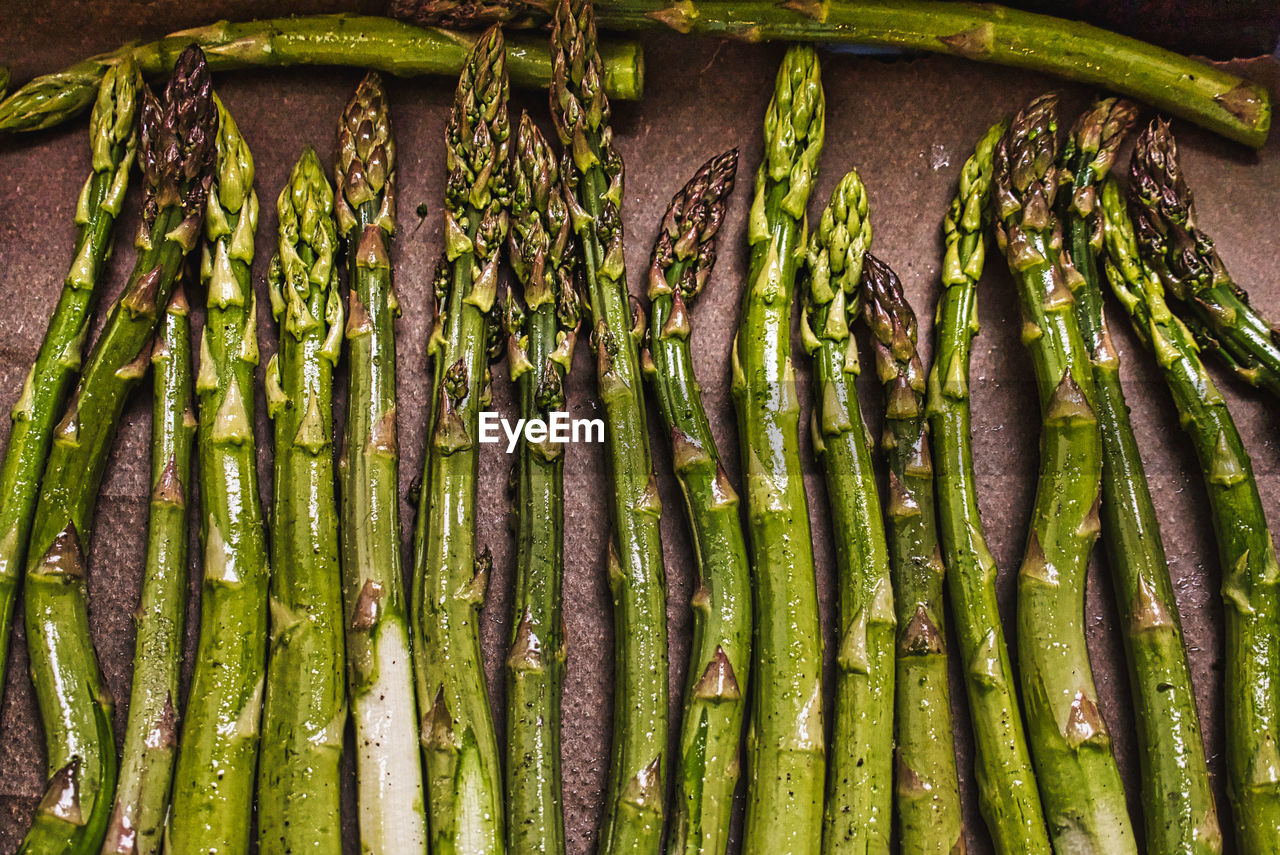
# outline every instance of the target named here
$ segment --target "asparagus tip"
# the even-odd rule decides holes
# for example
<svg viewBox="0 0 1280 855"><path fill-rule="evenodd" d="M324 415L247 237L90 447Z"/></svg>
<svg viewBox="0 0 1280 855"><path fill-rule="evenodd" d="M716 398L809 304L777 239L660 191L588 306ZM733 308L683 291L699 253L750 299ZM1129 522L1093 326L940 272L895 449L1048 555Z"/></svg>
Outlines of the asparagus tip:
<svg viewBox="0 0 1280 855"><path fill-rule="evenodd" d="M717 237L735 181L739 152L734 147L706 161L673 197L663 220L653 252L651 268L656 276L661 276L664 286L656 288L657 293L665 290L666 274L679 262L684 264L677 282L671 283L683 302L690 303L700 294L716 260Z"/></svg>

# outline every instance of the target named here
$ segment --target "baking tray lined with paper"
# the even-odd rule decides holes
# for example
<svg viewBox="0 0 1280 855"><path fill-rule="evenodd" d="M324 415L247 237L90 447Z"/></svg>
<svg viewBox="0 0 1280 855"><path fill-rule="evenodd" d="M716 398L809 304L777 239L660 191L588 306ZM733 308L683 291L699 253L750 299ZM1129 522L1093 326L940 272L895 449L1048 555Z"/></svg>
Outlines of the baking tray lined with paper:
<svg viewBox="0 0 1280 855"><path fill-rule="evenodd" d="M822 52L827 136L807 214L812 228L841 175L855 167L866 184L876 255L893 266L920 321L920 354L929 364L943 250L940 226L965 160L986 128L1046 90L1061 91L1063 125L1089 105L1095 92L1038 75L942 57L879 58ZM721 229L717 264L690 316L694 364L729 479L744 494L730 384L730 352L749 262L746 234L754 170L762 156L761 125L783 47L645 34L645 99L613 104L615 142L627 165L623 217L632 293L643 296L653 241L672 194L711 156L738 146L741 172ZM1221 570L1198 464L1159 373L1119 307L1108 295L1110 328L1173 575L1220 817L1229 827L1224 758ZM586 443L567 445L565 459L565 619L568 657L563 704L564 805L569 852L593 850L607 784L613 676L613 631L605 561L609 532L603 446ZM0 194L0 404L16 403L70 259L77 198L89 165L83 120L56 129L0 139L6 180ZM386 80L398 145L399 225L392 253L402 314L397 324L401 519L406 568L413 535L410 494L422 471L429 398L427 359L432 278L443 243L444 128L453 98L452 80ZM972 367L973 439L980 507L1000 573L998 587L1009 644L1014 645L1014 590L1035 492L1040 418L1013 283L993 243L977 300L982 331L975 342ZM266 316L268 269L278 224L274 201L304 145L314 146L327 171L333 167L337 120L361 74L353 69L320 69L219 72L213 82L255 155L261 210L252 280L262 315L257 331L263 367L277 348L275 325ZM105 477L88 558L91 623L118 734L124 732L149 491L150 401L140 392L129 403ZM1280 245L1280 142L1256 152L1175 121L1184 170L1195 189L1200 221L1238 282L1265 317L1280 318L1280 297L1272 273ZM2 54L18 81L71 63L86 55L207 21L120 4L117 26L83 27L90 12L107 21L102 4L73 4L43 11L19 29L17 9L0 11ZM20 619L15 625L1 717L0 851L16 850L44 786L43 750ZM493 550L493 569L480 623L491 704L501 740L514 556L505 494L512 460L502 443L481 447L477 542ZM1091 559L1085 619L1099 695L1133 816L1140 817L1138 760L1122 638L1106 556L1100 545ZM678 721L693 623L688 604L696 584L693 554L669 449L650 396L650 440L663 510L672 723ZM1275 403L1207 359L1250 452L1265 511L1280 517L1280 449L1275 434ZM835 667L834 555L825 488L807 430L800 431L828 673ZM954 656L951 697L969 851L991 851L977 806L968 712ZM111 304L132 266L140 194L135 182L122 209L101 308ZM599 418L593 357L583 337L568 378L567 407L574 418ZM271 430L259 368L257 428L260 493L271 496ZM874 436L879 434L881 398L864 340L860 397ZM513 89L512 125L524 109L553 138L544 94ZM811 366L796 331L792 341L805 426L813 400ZM347 851L357 851L353 765L347 751L343 821ZM515 415L513 389L504 366L494 369L492 410ZM244 18L294 10L226 3L201 14ZM1241 72L1276 89L1276 61L1238 63ZM189 674L199 620L193 575L184 674ZM344 418L345 362L337 367L335 420ZM195 321L203 320L202 299L192 299ZM192 526L192 567L201 552Z"/></svg>

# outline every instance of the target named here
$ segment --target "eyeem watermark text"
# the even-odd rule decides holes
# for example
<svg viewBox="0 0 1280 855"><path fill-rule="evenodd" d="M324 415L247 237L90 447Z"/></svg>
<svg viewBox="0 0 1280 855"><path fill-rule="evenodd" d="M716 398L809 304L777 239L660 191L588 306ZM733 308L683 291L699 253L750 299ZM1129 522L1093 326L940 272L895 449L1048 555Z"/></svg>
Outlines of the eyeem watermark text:
<svg viewBox="0 0 1280 855"><path fill-rule="evenodd" d="M479 423L479 442L488 444L500 442L504 434L507 442L506 449L508 455L514 451L521 437L531 444L547 442L557 443L604 442L604 423L602 419L573 419L567 412L559 411L551 412L546 420L540 418L511 420L494 411L481 411Z"/></svg>

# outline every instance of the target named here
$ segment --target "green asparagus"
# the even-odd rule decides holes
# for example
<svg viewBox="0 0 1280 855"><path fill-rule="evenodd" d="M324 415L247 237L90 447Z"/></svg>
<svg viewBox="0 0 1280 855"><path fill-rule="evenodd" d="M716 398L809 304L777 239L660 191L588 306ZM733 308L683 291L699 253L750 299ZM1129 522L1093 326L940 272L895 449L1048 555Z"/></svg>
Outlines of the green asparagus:
<svg viewBox="0 0 1280 855"><path fill-rule="evenodd" d="M456 76L476 42L475 34L416 26L376 16L334 14L290 17L241 22L219 21L209 25L176 32L152 43L129 43L114 51L93 56L65 69L33 79L0 102L0 131L14 132L40 130L63 123L89 108L106 71L131 57L148 77L167 74L182 51L192 43L204 49L212 72L250 68L330 65L368 68L403 77L429 75ZM640 44L630 41L611 41L600 44L605 87L611 96L623 100L639 100L643 94L643 54ZM552 61L544 38L518 36L508 44L509 74L518 87L544 88L551 78Z"/></svg>
<svg viewBox="0 0 1280 855"><path fill-rule="evenodd" d="M258 852L282 855L295 852L342 853L340 765L347 714L345 690L337 509L333 461L332 375L341 353L344 318L334 263L337 239L333 216L333 192L314 150L306 148L278 199L279 241L269 280L272 312L279 329L279 350L267 366L267 409L274 423L274 497L271 514L273 569L270 598L271 634L263 713L263 737L258 776Z"/></svg>
<svg viewBox="0 0 1280 855"><path fill-rule="evenodd" d="M1155 511L1119 377L1119 358L1107 330L1097 259L1103 244L1103 222L1097 202L1097 186L1106 176L1138 112L1130 103L1112 98L1102 100L1081 116L1065 144L1059 161L1072 178L1072 192L1059 195L1060 220L1065 224L1070 255L1076 319L1090 354L1098 420L1103 447L1102 530L1119 602L1132 684L1138 734L1147 851L1154 853L1221 853L1222 843L1175 596Z"/></svg>
<svg viewBox="0 0 1280 855"><path fill-rule="evenodd" d="M1100 203L1105 222L1106 276L1128 314L1140 339L1154 354L1195 449L1203 473L1219 549L1226 630L1224 708L1226 716L1226 761L1228 790L1234 813L1237 848L1244 853L1280 853L1280 708L1274 679L1280 668L1280 639L1276 639L1280 610L1280 571L1249 457L1225 403L1200 360L1194 336L1165 303L1161 278L1140 256L1138 239L1118 185L1110 178L1104 183Z"/></svg>
<svg viewBox="0 0 1280 855"><path fill-rule="evenodd" d="M201 339L196 387L199 404L199 470L203 515L203 571L199 643L181 734L165 851L231 855L249 852L255 776L266 657L269 565L257 480L254 426L254 374L258 359L255 298L250 279L258 212L252 155L231 116L219 102L216 172L205 220L201 278L206 294L206 320Z"/></svg>
<svg viewBox="0 0 1280 855"><path fill-rule="evenodd" d="M40 482L57 418L61 413L80 369L85 335L105 260L112 247L112 228L122 206L136 152L138 100L142 82L134 65L122 62L103 78L90 121L91 173L81 191L75 215L77 237L73 259L40 349L11 415L13 423L0 472L0 594L0 688L4 685L13 610L22 574Z"/></svg>
<svg viewBox="0 0 1280 855"><path fill-rule="evenodd" d="M804 246L804 216L823 142L825 104L817 55L810 46L792 47L784 57L764 123L764 159L758 171L747 229L751 256L740 321L733 352L732 392L736 406L747 499L747 527L753 571L755 624L751 721L747 737L749 777L745 825L745 852L764 854L818 852L821 845L825 759L822 689L822 643L807 504L798 441L799 403L789 345L796 273Z"/></svg>
<svg viewBox="0 0 1280 855"><path fill-rule="evenodd" d="M508 234L508 82L502 33L495 26L478 39L458 83L452 115L446 129L447 162L445 239L452 270L437 298L436 326L429 344L438 396L425 459L423 483L431 486L422 499L415 536L415 575L422 594L417 600L414 653L424 755L431 851L436 854L502 852L505 842L500 755L489 704L479 640L478 611L485 595L491 564L490 550L477 551L476 534L479 414L489 400L490 373L488 351L490 316L496 297L500 250Z"/></svg>
<svg viewBox="0 0 1280 855"><path fill-rule="evenodd" d="M507 661L506 831L509 852L554 855L565 851L560 758L560 706L566 660L561 601L563 570L563 445L547 441L532 443L525 437L518 448L515 469L513 529L516 533L516 571L510 651ZM566 407L565 376L570 367L579 321L579 297L576 288L576 250L565 197L564 174L545 139L525 113L518 129L512 179L512 221L509 256L523 292L523 305L513 292L507 295L505 326L510 375L518 390L521 418L546 420Z"/></svg>
<svg viewBox="0 0 1280 855"><path fill-rule="evenodd" d="M1061 227L1053 208L1061 176L1057 164L1056 95L1039 97L1017 115L995 150L993 194L997 238L1016 284L1023 317L1022 337L1032 358L1043 421L1039 479L1028 542L1018 578L1018 654L1029 740L1051 838L1057 849L1074 852L1137 853L1109 733L1098 704L1083 628L1086 566L1098 534L1102 457L1089 356L1074 315L1073 281L1063 260Z"/></svg>
<svg viewBox="0 0 1280 855"><path fill-rule="evenodd" d="M889 852L892 816L896 618L885 528L871 452L872 444L859 404L856 385L860 369L856 342L850 329L861 311L860 283L864 256L873 240L865 188L856 170L841 179L809 242L801 329L803 342L813 360L817 392L811 425L813 445L825 476L835 546L839 630L831 756L828 761L822 852L827 854Z"/></svg>
<svg viewBox="0 0 1280 855"><path fill-rule="evenodd" d="M667 29L686 34L736 39L752 43L771 40L873 45L945 54L1050 74L1138 98L1159 109L1194 122L1228 138L1260 149L1266 142L1270 124L1270 95L1266 87L1150 44L1079 22L994 5L920 0L738 0L732 3L701 0L601 0L596 11L602 29L628 31ZM552 16L555 0L390 0L391 15L420 23L464 27L503 21L510 27L539 25Z"/></svg>
<svg viewBox="0 0 1280 855"><path fill-rule="evenodd" d="M146 185L143 222L135 267L90 355L84 373L54 434L36 508L27 563L25 610L30 666L46 735L48 785L21 853L94 853L102 844L113 802L117 761L111 727L111 700L105 691L90 634L87 610L86 559L97 495L114 435L128 395L145 373L156 326L174 288L183 259L197 241L208 191L217 115L212 105L210 77L198 48L182 55L160 101L144 89L138 150Z"/></svg>
<svg viewBox="0 0 1280 855"><path fill-rule="evenodd" d="M716 259L716 241L736 175L738 156L736 148L708 161L673 199L661 226L650 267L648 293L651 303L646 372L672 443L673 466L683 493L695 549L698 585L691 601L695 624L684 698L674 823L668 850L674 853L724 853L728 845L735 789L738 781L751 652L750 575L737 495L726 474L703 407L699 385L693 369L688 308L704 287Z"/></svg>
<svg viewBox="0 0 1280 855"><path fill-rule="evenodd" d="M102 855L160 855L177 744L181 667L188 587L188 510L186 499L190 486L190 462L196 425L192 404L192 368L189 305L181 285L173 292L151 356L154 386L152 430L150 518L145 569L138 612L132 687L118 789Z"/></svg>
<svg viewBox="0 0 1280 855"><path fill-rule="evenodd" d="M613 701L613 744L599 851L607 854L660 851L664 818L668 739L668 674L665 581L659 523L661 508L650 456L639 356L644 321L627 288L621 208L624 189L623 162L613 145L609 102L602 81L604 66L598 47L591 0L560 0L552 29L553 71L549 105L563 147L571 153L576 197L569 201L570 214L580 245L592 330L590 341L597 357L597 391L604 410L613 532L606 566L613 602L615 683Z"/></svg>
<svg viewBox="0 0 1280 855"><path fill-rule="evenodd" d="M965 848L955 757L942 603L946 569L938 544L932 462L925 409L926 373L916 348L917 322L896 275L887 265L867 252L862 274L863 316L872 334L877 373L885 392L885 415L881 443L888 461L888 486L885 513L897 624L894 731L896 759L895 802L900 842L907 851L948 853Z"/></svg>
<svg viewBox="0 0 1280 855"><path fill-rule="evenodd" d="M401 569L394 320L400 311L393 290L390 244L395 227L396 156L386 98L379 76L371 72L362 80L341 119L338 134L335 213L345 247L349 287L346 335L348 352L348 399L344 441L340 458L342 567L348 684L355 733L358 817L362 847L372 853L425 854L427 832L408 617Z"/></svg>
<svg viewBox="0 0 1280 855"><path fill-rule="evenodd" d="M962 169L959 188L942 226L946 248L941 273L943 288L937 304L935 358L929 374L927 402L936 475L939 533L947 573L948 591L972 721L979 806L997 851L1005 855L1047 855L1051 852L1041 801L1032 768L1010 656L1003 631L996 594L997 565L988 548L979 511L970 434L970 360L974 336L978 335L977 290L985 262L984 230L988 223L994 147L1009 125L1004 120L989 128Z"/></svg>
<svg viewBox="0 0 1280 855"><path fill-rule="evenodd" d="M1202 347L1217 354L1246 382L1280 396L1280 327L1263 318L1249 303L1248 295L1231 278L1212 241L1199 227L1192 192L1187 185L1179 161L1176 143L1167 122L1157 118L1138 138L1130 164L1129 205L1140 249L1147 264L1158 273L1167 291L1174 297L1182 318Z"/></svg>

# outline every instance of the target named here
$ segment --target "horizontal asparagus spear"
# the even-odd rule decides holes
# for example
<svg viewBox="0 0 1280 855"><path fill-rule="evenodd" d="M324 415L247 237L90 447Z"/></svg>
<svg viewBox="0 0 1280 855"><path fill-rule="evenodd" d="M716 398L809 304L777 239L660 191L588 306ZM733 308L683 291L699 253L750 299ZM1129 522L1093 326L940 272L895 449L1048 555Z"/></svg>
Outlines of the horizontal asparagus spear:
<svg viewBox="0 0 1280 855"><path fill-rule="evenodd" d="M751 42L779 40L873 45L939 53L1046 73L1127 95L1257 149L1267 140L1272 109L1267 88L1179 54L1084 23L988 4L945 2L941 0L740 0L602 0L596 5L600 29L624 31L667 28L683 33L730 38ZM539 25L550 18L554 0L390 0L391 15L420 23L464 27L500 20L510 27Z"/></svg>
<svg viewBox="0 0 1280 855"><path fill-rule="evenodd" d="M476 40L476 34L416 26L382 17L335 14L268 19L245 22L219 21L205 26L176 32L156 41L140 45L131 43L109 53L96 55L60 71L33 79L0 103L0 131L29 131L52 127L79 114L91 105L105 70L131 56L146 76L167 74L182 50L193 43L203 48L212 72L247 68L327 65L367 68L403 77L430 75L457 76ZM610 96L622 100L638 100L643 92L643 55L638 43L614 41L600 44L605 86ZM551 80L552 60L545 38L517 37L508 42L508 66L512 84L533 88L544 87Z"/></svg>

